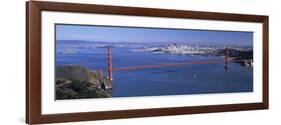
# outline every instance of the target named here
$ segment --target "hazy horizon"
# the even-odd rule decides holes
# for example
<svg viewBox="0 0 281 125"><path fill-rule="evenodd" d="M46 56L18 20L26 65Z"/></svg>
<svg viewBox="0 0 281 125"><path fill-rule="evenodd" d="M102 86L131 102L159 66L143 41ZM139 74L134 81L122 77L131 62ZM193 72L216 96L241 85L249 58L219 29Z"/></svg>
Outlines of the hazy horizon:
<svg viewBox="0 0 281 125"><path fill-rule="evenodd" d="M253 46L253 32L224 31L199 30L183 29L177 29L151 28L129 27L104 26L98 26L78 25L60 24L56 24L56 40L74 40L89 41L89 42L93 41L117 43L122 43L120 42L129 43L182 43L187 44L210 45L232 45Z"/></svg>

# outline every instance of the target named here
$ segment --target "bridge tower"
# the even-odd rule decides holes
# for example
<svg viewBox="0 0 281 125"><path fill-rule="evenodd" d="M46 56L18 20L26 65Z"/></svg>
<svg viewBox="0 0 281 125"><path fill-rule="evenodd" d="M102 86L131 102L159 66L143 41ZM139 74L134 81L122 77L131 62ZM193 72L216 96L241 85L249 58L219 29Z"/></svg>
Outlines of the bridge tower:
<svg viewBox="0 0 281 125"><path fill-rule="evenodd" d="M224 58L225 64L224 68L227 69L229 68L229 48L225 48L224 51L224 55L225 53Z"/></svg>
<svg viewBox="0 0 281 125"><path fill-rule="evenodd" d="M108 51L108 78L111 82L113 80L112 75L112 60L111 53L111 49L109 46Z"/></svg>

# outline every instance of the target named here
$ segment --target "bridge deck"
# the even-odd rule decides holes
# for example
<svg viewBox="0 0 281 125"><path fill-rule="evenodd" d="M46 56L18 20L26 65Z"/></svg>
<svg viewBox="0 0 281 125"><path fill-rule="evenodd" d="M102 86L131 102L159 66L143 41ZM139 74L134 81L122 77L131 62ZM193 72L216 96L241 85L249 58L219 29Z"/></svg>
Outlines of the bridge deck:
<svg viewBox="0 0 281 125"><path fill-rule="evenodd" d="M225 63L224 60L210 60L206 61L189 61L177 63L163 63L151 65L147 65L135 66L124 67L116 68L112 68L112 71L124 71L135 70L150 69L155 68L170 67L179 66L188 65L205 64L223 64ZM245 60L235 60L229 59L229 61L242 62ZM106 71L109 69L102 69L100 70Z"/></svg>

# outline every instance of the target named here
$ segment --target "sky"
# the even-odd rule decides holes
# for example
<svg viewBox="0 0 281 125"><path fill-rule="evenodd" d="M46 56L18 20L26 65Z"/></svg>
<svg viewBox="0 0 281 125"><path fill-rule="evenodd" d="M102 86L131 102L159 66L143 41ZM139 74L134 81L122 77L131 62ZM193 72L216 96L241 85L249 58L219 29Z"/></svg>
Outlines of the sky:
<svg viewBox="0 0 281 125"><path fill-rule="evenodd" d="M182 43L186 43L204 45L248 45L253 46L253 33L251 32L216 31L204 30L179 29L166 29L131 27L122 27L100 26L78 25L74 25L56 24L56 40L78 40L93 41L116 42L135 42L139 43L143 42L146 43L153 42Z"/></svg>

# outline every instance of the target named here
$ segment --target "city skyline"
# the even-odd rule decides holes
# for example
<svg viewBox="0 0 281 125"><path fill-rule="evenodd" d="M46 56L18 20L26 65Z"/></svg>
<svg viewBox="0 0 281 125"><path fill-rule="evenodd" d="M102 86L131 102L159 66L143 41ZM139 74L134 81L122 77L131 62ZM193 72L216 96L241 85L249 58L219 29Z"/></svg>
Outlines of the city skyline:
<svg viewBox="0 0 281 125"><path fill-rule="evenodd" d="M253 46L253 32L224 31L199 30L185 29L177 29L155 28L128 27L104 26L77 25L61 24L56 24L56 40L74 40L95 41L118 42L144 43L155 42L161 42L166 43L171 42L196 44L213 45L242 45Z"/></svg>

